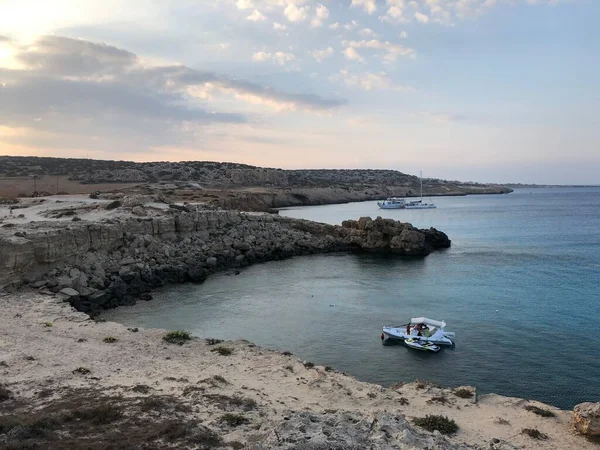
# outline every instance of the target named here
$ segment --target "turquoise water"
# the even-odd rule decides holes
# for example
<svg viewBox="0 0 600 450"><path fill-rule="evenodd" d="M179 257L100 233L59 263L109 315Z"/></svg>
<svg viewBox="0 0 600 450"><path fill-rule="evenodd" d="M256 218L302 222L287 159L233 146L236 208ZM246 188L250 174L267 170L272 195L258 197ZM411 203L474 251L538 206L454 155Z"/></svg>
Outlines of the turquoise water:
<svg viewBox="0 0 600 450"><path fill-rule="evenodd" d="M332 223L367 215L388 217L410 222L419 227L435 226L449 234L453 248L420 259L342 254L303 257L249 267L238 276L222 275L210 278L205 284L176 286L157 292L154 301L110 312L110 318L132 325L191 330L195 335L227 339L244 338L263 346L294 352L299 357L343 370L361 379L386 385L422 377L450 386L469 384L477 386L480 392L495 392L511 396L534 398L566 409L582 401L600 401L600 188L519 190L509 195L435 198L438 210L377 211L375 202L287 209L280 214ZM447 321L449 330L457 332L456 347L433 354L418 352L400 345L384 346L380 342L381 325L404 323L409 317L422 315Z"/></svg>

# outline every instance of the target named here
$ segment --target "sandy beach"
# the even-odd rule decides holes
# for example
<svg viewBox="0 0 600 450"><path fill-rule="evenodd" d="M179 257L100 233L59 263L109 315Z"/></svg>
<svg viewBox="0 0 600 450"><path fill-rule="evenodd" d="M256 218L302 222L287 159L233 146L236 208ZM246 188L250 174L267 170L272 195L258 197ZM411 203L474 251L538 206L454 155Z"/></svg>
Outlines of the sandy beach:
<svg viewBox="0 0 600 450"><path fill-rule="evenodd" d="M116 396L123 402L151 397L172 398L185 412L186 420L213 431L219 439L206 447L189 444L189 448L216 448L221 445L236 448L360 448L419 448L592 449L598 446L571 431L569 412L528 400L491 395L460 399L452 389L438 387L422 381L398 385L390 389L362 382L327 367L314 366L295 357L260 348L246 341L224 342L210 346L202 335L181 345L169 344L163 340L166 330L142 329L134 331L116 323L93 320L53 297L30 292L0 296L3 312L0 321L0 371L2 382L11 397L0 404L4 415L42 409L79 392L87 392L86 398ZM454 420L460 429L448 438L410 425L414 419L429 414L440 414ZM185 448L184 439L172 441L165 435L152 438L148 448ZM552 412L554 417L543 417L525 409L529 404ZM536 440L521 432L526 428L538 430L546 439ZM335 435L335 447L293 447L302 443L331 445ZM222 417L230 413L242 422L232 426ZM128 415L126 407L122 416L110 424L118 429ZM176 415L158 401L156 408L165 411L166 416ZM361 423L369 429L368 436L360 436ZM21 442L8 439L5 434L0 443ZM93 435L76 442L93 442ZM96 443L109 439L100 433ZM309 428L302 422L307 419L315 427ZM153 418L151 408L144 414ZM383 424L391 418L395 425ZM358 437L348 433L357 429Z"/></svg>

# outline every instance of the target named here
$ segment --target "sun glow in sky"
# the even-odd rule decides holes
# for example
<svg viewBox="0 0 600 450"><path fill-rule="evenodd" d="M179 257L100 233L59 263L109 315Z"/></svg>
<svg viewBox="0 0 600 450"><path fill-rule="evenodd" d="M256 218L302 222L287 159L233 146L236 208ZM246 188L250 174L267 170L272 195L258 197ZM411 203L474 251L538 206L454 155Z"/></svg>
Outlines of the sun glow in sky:
<svg viewBox="0 0 600 450"><path fill-rule="evenodd" d="M600 26L600 2L593 0L188 0L94 0L78 1L0 0L0 154L81 157L139 160L222 160L285 168L392 168L433 177L477 181L600 184Z"/></svg>

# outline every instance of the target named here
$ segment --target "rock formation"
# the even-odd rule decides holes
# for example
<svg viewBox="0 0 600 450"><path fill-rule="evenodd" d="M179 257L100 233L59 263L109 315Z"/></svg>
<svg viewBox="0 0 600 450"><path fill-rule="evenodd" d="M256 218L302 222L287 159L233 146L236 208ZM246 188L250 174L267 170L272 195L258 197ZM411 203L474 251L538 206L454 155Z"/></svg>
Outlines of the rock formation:
<svg viewBox="0 0 600 450"><path fill-rule="evenodd" d="M600 438L600 403L585 402L575 406L572 413L572 422L575 429L581 434L591 438Z"/></svg>
<svg viewBox="0 0 600 450"><path fill-rule="evenodd" d="M95 314L105 308L134 303L138 298L149 299L151 289L170 283L203 282L210 273L293 256L338 251L371 251L423 257L438 248L450 247L450 241L445 234L434 229L420 230L409 224L386 219L361 218L357 221L345 221L342 227L274 215L210 210L191 211L185 206L175 207L149 217L141 216L138 202L128 200L132 210L122 207L122 213L99 222L35 222L23 227L16 233L10 229L0 229L0 287L27 283L45 293L55 294L82 311Z"/></svg>

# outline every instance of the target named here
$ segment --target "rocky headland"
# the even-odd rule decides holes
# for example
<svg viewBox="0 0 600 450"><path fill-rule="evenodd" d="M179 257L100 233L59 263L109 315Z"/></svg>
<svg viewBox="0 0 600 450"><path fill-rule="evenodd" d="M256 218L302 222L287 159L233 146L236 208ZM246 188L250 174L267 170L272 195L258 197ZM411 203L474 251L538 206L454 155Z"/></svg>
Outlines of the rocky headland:
<svg viewBox="0 0 600 450"><path fill-rule="evenodd" d="M200 202L223 208L250 211L266 211L270 209L291 206L328 204L384 199L390 196L418 196L420 191L420 181L418 177L393 170L344 169L318 169L288 170L259 167L242 164L204 161L139 163L124 161L109 161L81 159L0 156L0 197L33 195L32 189L38 191L36 195L64 192L69 194L127 188L127 193L151 195L160 193L174 201ZM426 178L423 182L424 196L510 193L512 189L501 185L454 181Z"/></svg>
<svg viewBox="0 0 600 450"><path fill-rule="evenodd" d="M275 214L223 210L204 204L173 204L156 195L64 196L27 199L15 205L0 205L0 398L0 449L112 449L215 448L335 450L356 449L598 449L593 440L599 431L598 404L581 404L572 413L530 400L478 394L473 387L444 388L428 382L401 383L391 388L361 382L332 368L258 347L246 341L222 342L164 330L130 328L95 317L104 309L151 299L151 289L168 283L201 282L216 271L236 270L253 263L321 252L380 252L417 257L451 246L447 235L435 229L423 230L394 220L362 218L337 226L281 217Z"/></svg>

